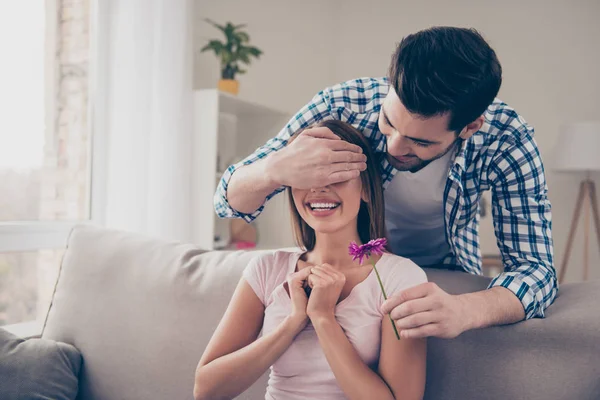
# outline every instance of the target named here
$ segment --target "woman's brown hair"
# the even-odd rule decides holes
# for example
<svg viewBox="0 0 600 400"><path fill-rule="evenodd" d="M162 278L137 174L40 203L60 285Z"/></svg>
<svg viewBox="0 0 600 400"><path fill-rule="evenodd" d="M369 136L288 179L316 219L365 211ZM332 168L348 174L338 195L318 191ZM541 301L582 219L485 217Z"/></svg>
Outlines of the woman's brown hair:
<svg viewBox="0 0 600 400"><path fill-rule="evenodd" d="M368 141L361 132L349 124L338 120L326 120L310 127L326 127L343 140L359 146L367 158L367 170L360 172L363 194L370 200L366 202L361 200L357 221L357 229L361 242L365 243L373 239L385 237L386 233L384 218L384 201L379 159L375 155ZM303 220L296 208L293 198L291 188L287 188L295 240L299 246L309 251L314 249L316 238L314 230Z"/></svg>

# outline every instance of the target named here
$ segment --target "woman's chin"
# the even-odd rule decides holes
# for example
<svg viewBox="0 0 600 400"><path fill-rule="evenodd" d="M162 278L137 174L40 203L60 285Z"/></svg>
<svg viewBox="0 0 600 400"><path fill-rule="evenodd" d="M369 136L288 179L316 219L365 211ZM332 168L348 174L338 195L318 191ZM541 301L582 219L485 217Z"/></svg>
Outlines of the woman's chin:
<svg viewBox="0 0 600 400"><path fill-rule="evenodd" d="M343 228L345 224L338 220L339 221L311 221L310 225L317 234L333 234L339 232Z"/></svg>

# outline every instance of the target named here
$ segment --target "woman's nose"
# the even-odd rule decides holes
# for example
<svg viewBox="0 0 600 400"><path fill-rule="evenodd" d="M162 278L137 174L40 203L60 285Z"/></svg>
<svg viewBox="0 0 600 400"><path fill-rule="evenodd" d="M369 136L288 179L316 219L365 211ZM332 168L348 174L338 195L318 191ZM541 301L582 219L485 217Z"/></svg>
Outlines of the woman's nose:
<svg viewBox="0 0 600 400"><path fill-rule="evenodd" d="M312 188L310 189L312 193L325 192L329 191L328 187L318 187L316 188Z"/></svg>

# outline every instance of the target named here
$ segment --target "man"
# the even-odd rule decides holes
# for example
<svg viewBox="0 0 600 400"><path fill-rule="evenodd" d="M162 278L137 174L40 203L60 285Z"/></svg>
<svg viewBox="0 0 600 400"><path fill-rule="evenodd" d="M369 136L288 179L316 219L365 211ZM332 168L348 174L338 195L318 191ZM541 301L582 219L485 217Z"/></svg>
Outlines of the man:
<svg viewBox="0 0 600 400"><path fill-rule="evenodd" d="M422 267L445 266L481 275L481 257L478 234L480 194L487 189L492 191L492 208L497 241L503 257L505 271L493 280L486 291L451 296L432 283L417 286L389 299L381 311L391 314L405 338L433 337L454 338L466 330L516 322L542 316L556 296L558 288L553 262L553 247L551 233L551 213L542 161L530 126L511 108L496 98L501 84L501 67L494 51L475 30L449 27L436 27L407 36L398 46L392 58L388 78L360 79L336 85L317 94L277 136L243 161L228 168L215 195L216 212L222 217L240 217L250 221L259 215L266 201L287 186L303 188L321 187L357 177L365 167L365 157L355 146L341 141L326 128L306 129L287 147L288 139L298 131L323 119L339 119L350 123L364 133L376 151L384 154L381 165L385 191L386 219L390 243L394 253L410 258Z"/></svg>

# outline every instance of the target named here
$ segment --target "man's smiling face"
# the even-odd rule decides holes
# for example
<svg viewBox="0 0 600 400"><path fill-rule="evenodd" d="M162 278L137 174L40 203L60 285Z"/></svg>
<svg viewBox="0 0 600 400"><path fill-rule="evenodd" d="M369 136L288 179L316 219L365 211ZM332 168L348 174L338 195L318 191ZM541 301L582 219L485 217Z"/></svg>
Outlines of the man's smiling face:
<svg viewBox="0 0 600 400"><path fill-rule="evenodd" d="M378 123L380 131L386 136L388 160L397 170L416 172L435 160L443 156L452 149L459 138L456 133L448 129L450 114L446 114L426 118L410 113L401 102L394 89L391 88L382 106Z"/></svg>

